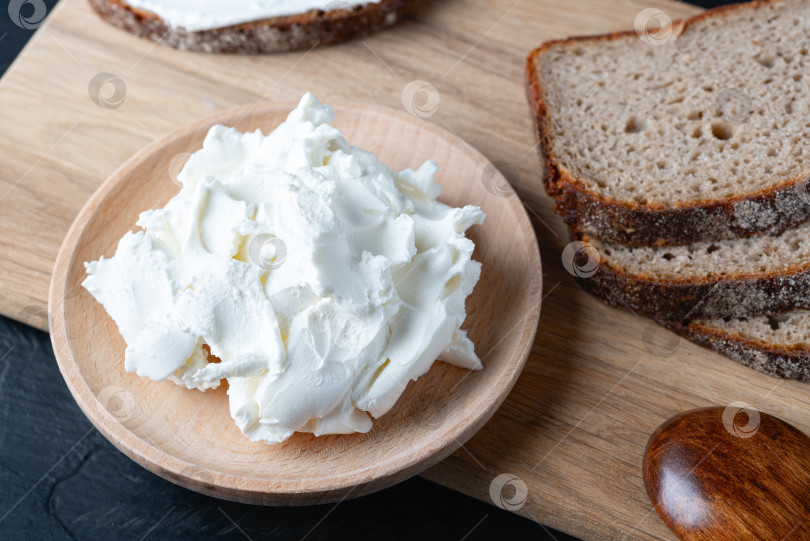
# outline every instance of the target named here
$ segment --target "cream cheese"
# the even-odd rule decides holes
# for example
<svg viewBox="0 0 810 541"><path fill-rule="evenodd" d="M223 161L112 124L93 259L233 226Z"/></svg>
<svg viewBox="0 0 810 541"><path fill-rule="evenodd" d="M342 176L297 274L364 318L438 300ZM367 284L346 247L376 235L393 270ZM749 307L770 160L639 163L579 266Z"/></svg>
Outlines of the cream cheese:
<svg viewBox="0 0 810 541"><path fill-rule="evenodd" d="M192 32L226 27L276 17L298 15L313 10L335 10L360 5L379 3L382 0L249 0L245 1L223 0L127 0L126 3L131 7L148 11L158 16L173 28L182 28Z"/></svg>
<svg viewBox="0 0 810 541"><path fill-rule="evenodd" d="M482 366L461 326L465 318L465 301L480 276L480 264L471 260L474 246L464 232L485 218L479 207L452 208L435 200L442 188L431 180L438 166L430 160L417 169L393 173L370 152L351 146L331 124L334 112L308 93L285 122L268 136L212 126L200 150L191 156L178 177L183 188L164 208L142 212L138 224L144 230L125 234L114 256L85 264L88 275L82 285L104 306L126 340L125 369L155 380L169 379L186 387L206 390L227 379L230 411L239 428L253 441L282 442L297 431L321 434L364 432L394 405L409 382L425 373L437 358L474 370ZM209 363L203 344L221 361Z"/></svg>

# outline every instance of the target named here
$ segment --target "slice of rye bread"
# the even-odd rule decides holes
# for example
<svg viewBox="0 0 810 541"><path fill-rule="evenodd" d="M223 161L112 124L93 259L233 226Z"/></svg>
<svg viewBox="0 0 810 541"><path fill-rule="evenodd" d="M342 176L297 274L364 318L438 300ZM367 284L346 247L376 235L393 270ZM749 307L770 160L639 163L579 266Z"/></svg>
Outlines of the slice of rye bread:
<svg viewBox="0 0 810 541"><path fill-rule="evenodd" d="M758 232L774 233L810 218L806 184L810 178L810 146L803 140L810 135L810 99L806 86L810 72L810 2L799 0L777 0L722 7L661 29L653 34L632 31L601 36L570 38L546 43L531 53L527 61L528 93L542 157L546 191L556 199L556 209L571 227L605 240L633 245L674 245L747 236ZM666 15L660 12L649 25L666 21ZM642 11L635 22L644 26L646 16Z"/></svg>
<svg viewBox="0 0 810 541"><path fill-rule="evenodd" d="M160 17L148 11L132 7L123 0L88 0L91 6L102 19L135 35L183 50L218 53L260 54L305 49L319 45L329 45L368 35L396 23L413 7L417 0L382 0L378 3L369 3L343 9L339 8L327 11L313 10L300 15L277 17L221 28L192 32L172 27ZM342 5L339 0L334 5Z"/></svg>
<svg viewBox="0 0 810 541"><path fill-rule="evenodd" d="M779 313L801 308L810 308L810 222L806 222L775 235L760 235L739 239L699 242L684 246L652 247L635 247L601 241L583 234L577 235L580 244L570 245L576 249L565 249L563 263L579 280L583 288L615 306L659 320L677 321L700 318L709 319Z"/></svg>
<svg viewBox="0 0 810 541"><path fill-rule="evenodd" d="M704 320L694 320L688 323L659 322L664 326L674 331L692 342L720 353L744 365L773 376L810 382L810 310L796 310L775 316L758 316L746 318Z"/></svg>

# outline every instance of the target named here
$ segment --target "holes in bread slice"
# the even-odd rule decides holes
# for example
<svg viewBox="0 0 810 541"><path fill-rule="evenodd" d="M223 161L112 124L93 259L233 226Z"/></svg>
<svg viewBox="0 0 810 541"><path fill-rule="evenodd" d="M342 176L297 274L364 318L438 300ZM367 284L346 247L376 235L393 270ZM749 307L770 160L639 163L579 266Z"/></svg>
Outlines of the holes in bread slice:
<svg viewBox="0 0 810 541"><path fill-rule="evenodd" d="M769 53L762 53L754 58L756 62L766 68L770 68L774 67L777 58L776 55Z"/></svg>
<svg viewBox="0 0 810 541"><path fill-rule="evenodd" d="M644 130L645 126L643 120L635 116L631 116L627 121L625 127L625 133L638 133Z"/></svg>
<svg viewBox="0 0 810 541"><path fill-rule="evenodd" d="M789 316L785 314L778 314L774 315L767 316L768 323L772 330L776 331L780 329L781 324L789 320Z"/></svg>
<svg viewBox="0 0 810 541"><path fill-rule="evenodd" d="M716 138L720 140L727 140L732 138L736 130L735 126L725 121L714 121L711 126L712 135Z"/></svg>

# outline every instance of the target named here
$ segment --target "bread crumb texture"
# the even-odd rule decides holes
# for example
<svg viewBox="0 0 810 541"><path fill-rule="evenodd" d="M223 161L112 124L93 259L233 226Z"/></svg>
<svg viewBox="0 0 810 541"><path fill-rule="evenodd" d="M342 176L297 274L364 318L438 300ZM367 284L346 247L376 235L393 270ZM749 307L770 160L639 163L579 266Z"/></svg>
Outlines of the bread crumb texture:
<svg viewBox="0 0 810 541"><path fill-rule="evenodd" d="M717 241L705 241L682 246L650 247L635 247L588 238L587 242L595 248L604 262L614 268L630 274L651 276L657 279L705 279L744 274L771 274L788 272L810 267L810 221L788 229L776 235L757 235L746 238Z"/></svg>
<svg viewBox="0 0 810 541"><path fill-rule="evenodd" d="M792 349L796 348L807 349L810 345L810 310L795 310L787 313L764 316L707 320L696 320L691 324L695 327L702 327L734 337L757 342L763 345L778 345L777 347Z"/></svg>
<svg viewBox="0 0 810 541"><path fill-rule="evenodd" d="M681 33L677 24L663 44L641 39L634 33L611 39L559 42L538 58L538 72L549 111L551 154L587 188L604 197L633 204L671 205L700 201L730 198L796 182L810 173L810 147L803 142L810 134L810 94L807 90L810 64L810 1L786 0L750 9L736 9L688 23ZM750 219L760 221L768 217L753 212ZM736 211L738 221L746 216L742 208Z"/></svg>

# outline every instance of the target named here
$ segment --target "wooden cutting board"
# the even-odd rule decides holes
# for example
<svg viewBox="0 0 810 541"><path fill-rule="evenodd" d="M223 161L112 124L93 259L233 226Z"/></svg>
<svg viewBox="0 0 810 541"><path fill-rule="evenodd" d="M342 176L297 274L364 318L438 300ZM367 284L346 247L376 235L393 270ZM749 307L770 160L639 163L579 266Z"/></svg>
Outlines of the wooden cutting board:
<svg viewBox="0 0 810 541"><path fill-rule="evenodd" d="M686 408L743 401L779 416L810 433L810 386L765 377L657 329L650 321L608 307L581 291L560 263L560 252L567 242L562 225L542 191L538 158L523 88L523 61L528 50L551 38L632 28L639 11L654 6L674 18L697 13L698 8L665 0L643 2L591 0L435 0L395 29L354 43L302 53L257 57L213 56L180 52L134 38L99 21L83 0L62 0L0 83L0 312L45 329L47 291L52 263L69 224L93 191L117 166L155 138L214 111L267 99L294 100L310 89L324 101L357 100L410 109L467 140L495 162L512 181L533 216L545 266L546 299L534 349L523 375L505 404L483 430L454 455L424 475L430 479L489 502L492 487L496 502L536 521L587 539L674 539L649 504L641 479L642 453L649 434L665 419ZM89 95L90 82L100 73L109 73L126 83L125 100L116 108L101 108ZM520 496L502 474L516 476L529 490L524 503Z"/></svg>

